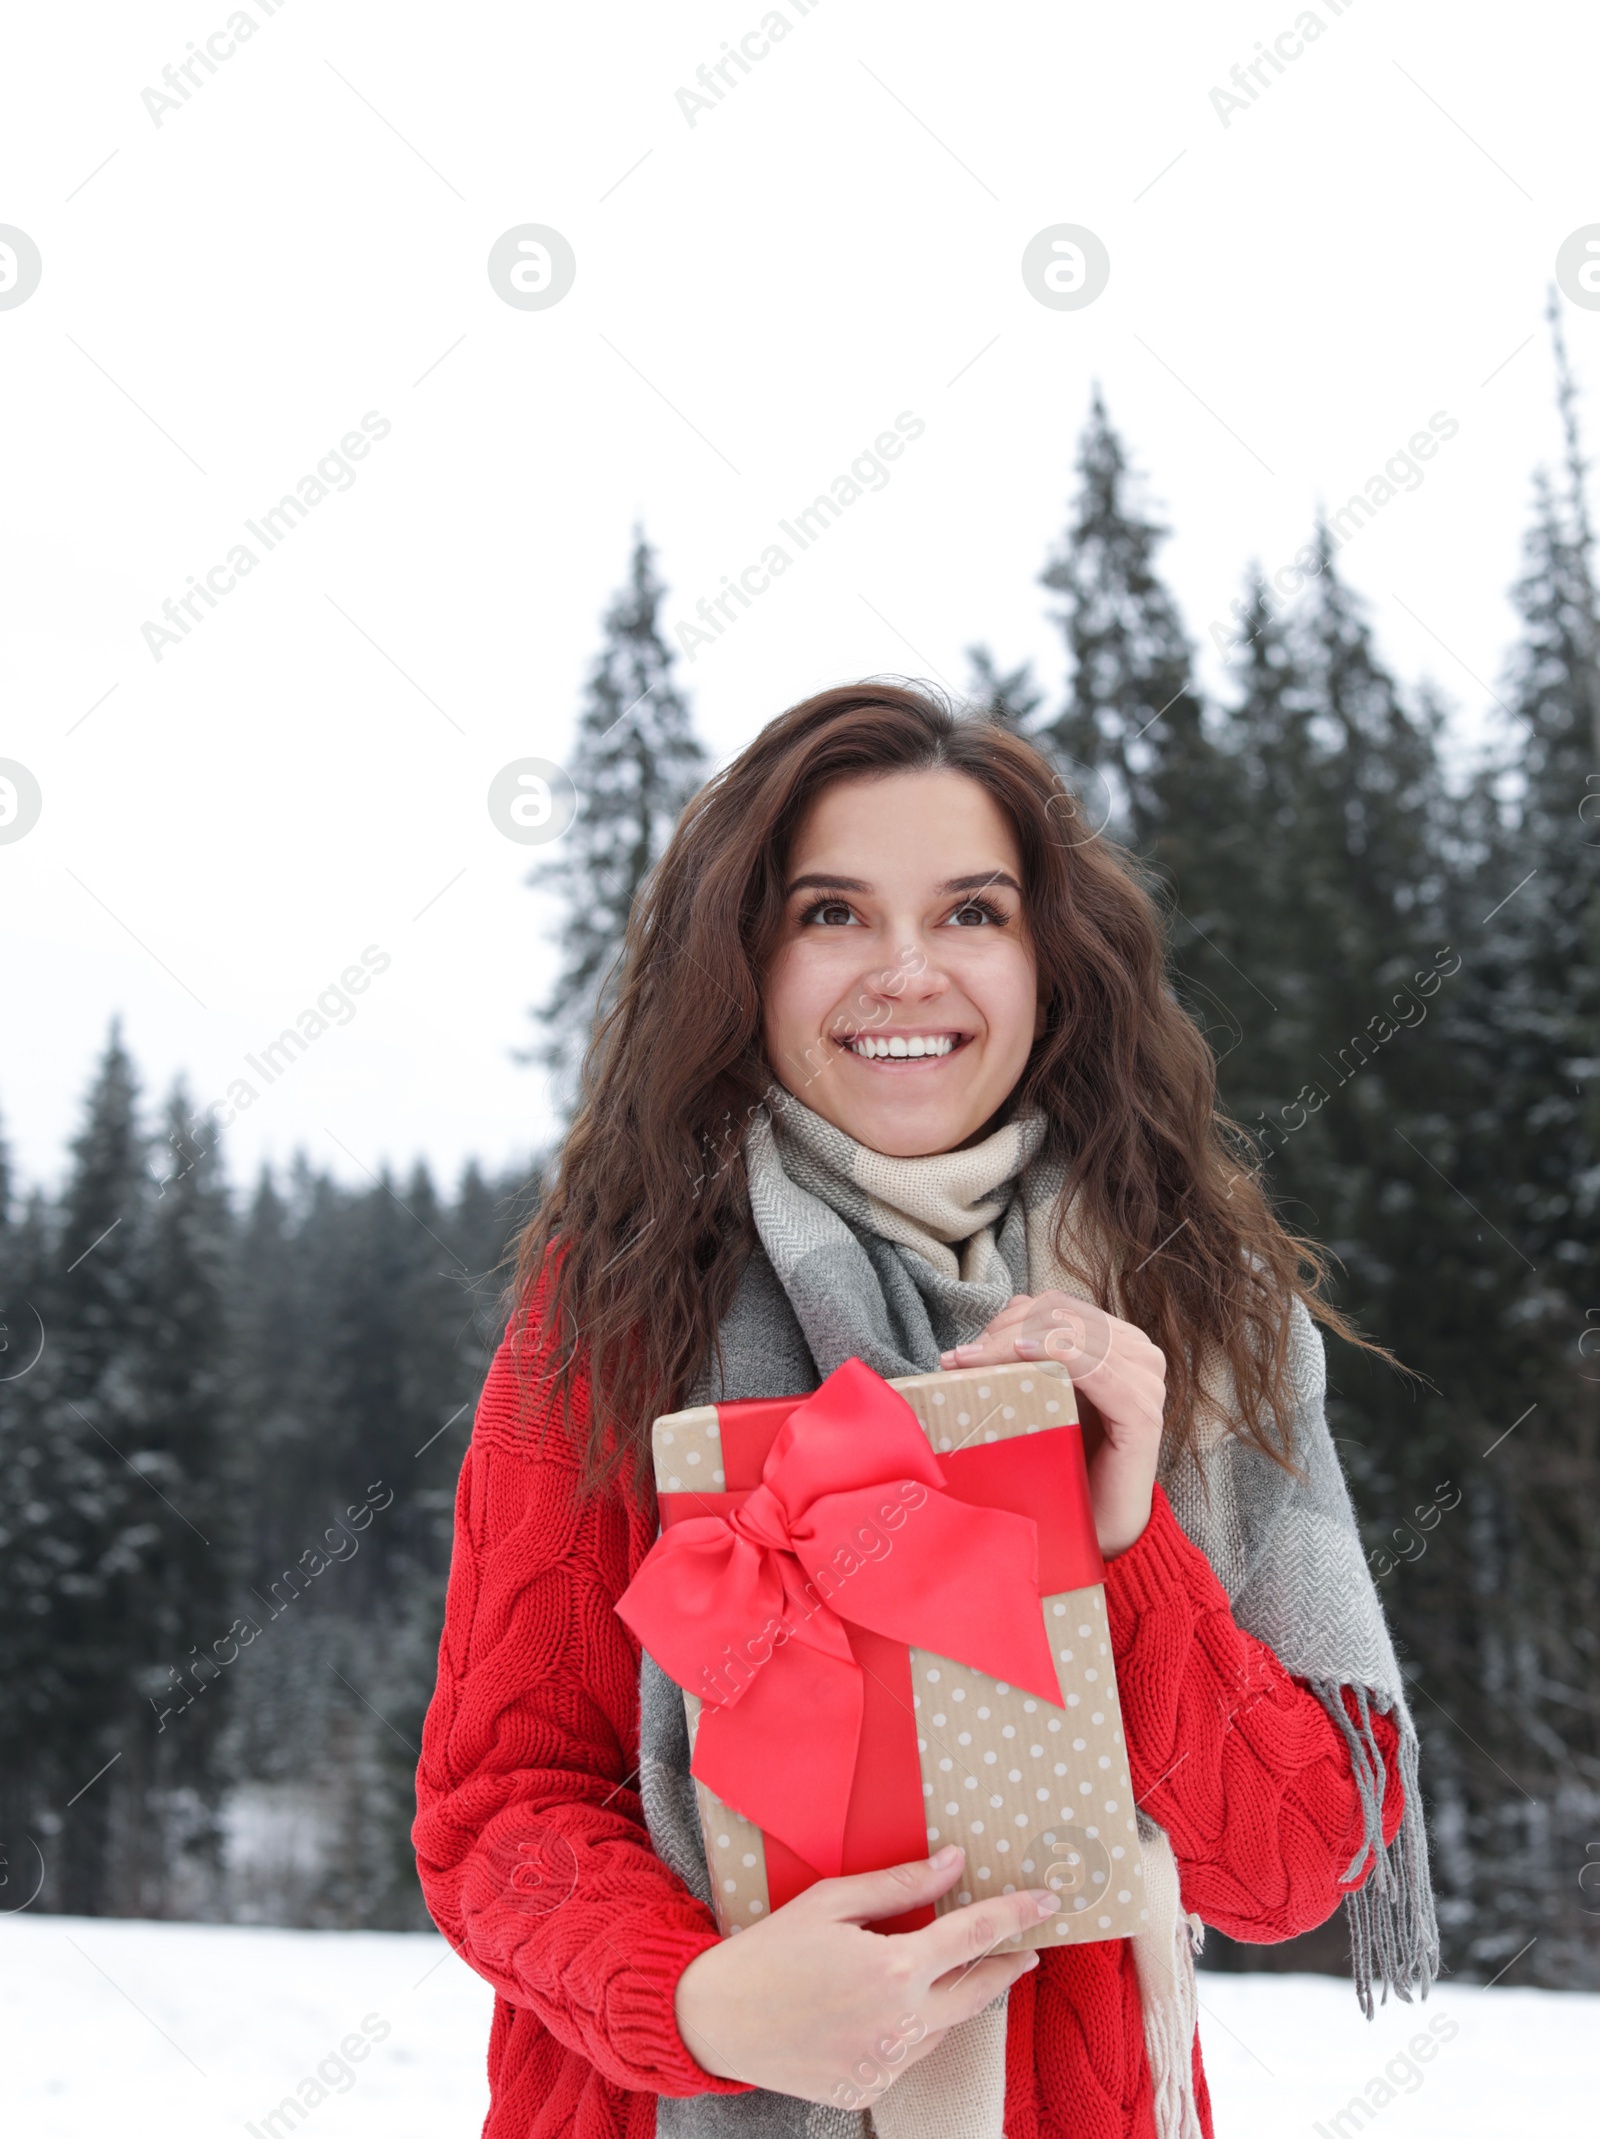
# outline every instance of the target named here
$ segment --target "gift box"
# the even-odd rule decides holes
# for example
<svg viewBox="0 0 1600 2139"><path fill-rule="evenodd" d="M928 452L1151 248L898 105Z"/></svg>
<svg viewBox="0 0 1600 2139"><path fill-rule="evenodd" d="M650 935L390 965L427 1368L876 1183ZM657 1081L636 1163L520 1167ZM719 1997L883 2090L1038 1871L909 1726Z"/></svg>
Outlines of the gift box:
<svg viewBox="0 0 1600 2139"><path fill-rule="evenodd" d="M1133 1935L1146 1917L1136 1821L1080 1427L1070 1376L1055 1362L917 1375L888 1382L851 1359L810 1396L700 1406L657 1419L652 1448L662 1533L616 1608L655 1660L684 1690L701 1826L720 1930L738 1932L822 1877L880 1868L959 1842L967 1854L962 1880L936 1904L878 1926L905 1930L984 1895L1043 1885L1061 1894L1061 1912L1004 1945L1042 1947Z"/></svg>

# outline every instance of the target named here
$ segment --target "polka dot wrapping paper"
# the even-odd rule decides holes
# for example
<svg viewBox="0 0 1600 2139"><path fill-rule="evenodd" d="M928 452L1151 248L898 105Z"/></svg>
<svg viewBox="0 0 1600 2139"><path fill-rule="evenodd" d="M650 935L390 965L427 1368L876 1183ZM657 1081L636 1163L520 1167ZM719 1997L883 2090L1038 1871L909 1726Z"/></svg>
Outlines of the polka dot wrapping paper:
<svg viewBox="0 0 1600 2139"><path fill-rule="evenodd" d="M1024 1886L1048 1886L1062 1897L1061 1912L1005 1945L1043 1947L1131 1936L1147 1919L1136 1820L1102 1585L1097 1583L1042 1597L1039 1603L1061 1690L1059 1707L933 1651L910 1647L909 1663L928 1852L956 1842L967 1852L962 1881L936 1906L939 1912ZM938 1456L1022 1436L1076 1428L1077 1410L1070 1379L1060 1366L1044 1363L921 1375L893 1380ZM695 1783L718 1924L726 1936L758 1920L770 1909L762 1830ZM653 1430L656 1480L660 1492L720 1494L726 1487L718 1409L703 1407L661 1418ZM702 1703L686 1692L691 1747Z"/></svg>

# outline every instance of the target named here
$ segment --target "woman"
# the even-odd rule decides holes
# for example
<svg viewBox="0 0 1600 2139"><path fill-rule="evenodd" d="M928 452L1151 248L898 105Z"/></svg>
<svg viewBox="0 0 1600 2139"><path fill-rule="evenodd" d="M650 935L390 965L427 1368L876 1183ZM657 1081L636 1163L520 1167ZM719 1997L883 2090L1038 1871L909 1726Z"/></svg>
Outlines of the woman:
<svg viewBox="0 0 1600 2139"><path fill-rule="evenodd" d="M695 799L632 915L621 980L552 1189L521 1245L515 1312L485 1388L463 1474L438 1688L427 1721L415 1835L428 1906L456 1949L496 1986L488 2139L560 2134L959 2134L961 2139L1192 2139L1212 2128L1195 2027L1191 1942L1203 1920L1242 1940L1284 1940L1349 1904L1358 1989L1426 1990L1437 1961L1410 1722L1323 1415L1319 1321L1350 1334L1315 1290L1319 1261L1274 1220L1215 1101L1211 1056L1165 985L1161 930L1148 899L1033 746L912 689L873 684L825 692L778 718ZM693 1807L681 1700L613 1610L656 1533L647 1454L653 1416L688 1403L804 1392L853 1354L884 1375L1056 1356L1078 1387L1153 1920L1139 1939L1000 1955L996 1943L1059 1905L1042 1891L972 1902L911 1933L864 1929L959 1886L960 1853L818 1885L728 1942L717 1940Z"/></svg>

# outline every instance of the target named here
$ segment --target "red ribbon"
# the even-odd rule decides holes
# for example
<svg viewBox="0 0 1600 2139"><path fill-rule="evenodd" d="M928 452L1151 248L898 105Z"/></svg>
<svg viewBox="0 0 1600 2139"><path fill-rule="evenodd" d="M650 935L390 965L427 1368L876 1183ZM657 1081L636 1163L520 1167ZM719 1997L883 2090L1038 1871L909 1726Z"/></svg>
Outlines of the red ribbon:
<svg viewBox="0 0 1600 2139"><path fill-rule="evenodd" d="M907 1402L860 1360L849 1360L786 1415L749 1492L662 1497L665 1528L616 1608L662 1669L704 1701L692 1766L695 1777L826 1877L846 1869L846 1826L881 1639L943 1654L1060 1705L1060 1688L1040 1612L1040 1526L1017 1499L1049 1522L1047 1593L1102 1579L1088 1514L1080 1436L1067 1429L969 1450L940 1464ZM712 1509L702 1515L665 1504L672 1497ZM1008 1489L996 1476L1007 1460L1019 1468Z"/></svg>

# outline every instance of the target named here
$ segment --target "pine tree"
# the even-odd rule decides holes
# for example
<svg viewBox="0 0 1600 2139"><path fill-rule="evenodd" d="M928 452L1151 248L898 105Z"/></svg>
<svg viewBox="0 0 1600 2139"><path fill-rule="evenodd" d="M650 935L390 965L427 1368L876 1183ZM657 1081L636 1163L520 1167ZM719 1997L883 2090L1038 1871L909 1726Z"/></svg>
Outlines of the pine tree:
<svg viewBox="0 0 1600 2139"><path fill-rule="evenodd" d="M31 1726L29 1749L12 1770L45 1837L48 1906L76 1913L99 1913L109 1905L115 1791L93 1777L124 1756L139 1694L131 1679L140 1659L130 1614L143 1566L165 1536L166 1510L138 1467L144 1416L137 1362L149 1323L141 1238L149 1183L133 1068L115 1023L89 1096L61 1206L47 1229L33 1295L47 1332L39 1367L22 1383L11 1435L32 1489L14 1516L4 1577L14 1600L5 1617L26 1617L29 1637L17 1662L17 1692Z"/></svg>
<svg viewBox="0 0 1600 2139"><path fill-rule="evenodd" d="M117 1832L109 1898L116 1913L159 1916L182 1902L185 1883L216 1859L220 1785L213 1754L232 1682L223 1665L237 1646L230 1638L234 1522L229 1497L229 1300L233 1276L233 1218L216 1139L193 1134L194 1111L180 1080L167 1102L156 1190L143 1221L141 1293L147 1308L136 1357L140 1427L133 1465L165 1505L162 1530L128 1578L128 1639L148 1709L135 1715L112 1780Z"/></svg>
<svg viewBox="0 0 1600 2139"><path fill-rule="evenodd" d="M1226 908L1240 835L1239 796L1209 730L1192 675L1191 649L1174 599L1156 571L1155 557L1167 530L1145 513L1126 453L1096 389L1076 462L1080 486L1063 546L1042 575L1042 583L1064 598L1058 615L1071 667L1067 701L1059 713L1031 730L1058 758L1092 829L1109 831L1133 849L1170 914L1178 991L1220 1056L1236 1048L1243 1033L1233 1003L1242 978L1211 940Z"/></svg>
<svg viewBox="0 0 1600 2139"><path fill-rule="evenodd" d="M1595 1979L1596 1927L1564 1868L1581 1857L1600 1817L1600 1729L1593 1689L1600 1647L1600 1554L1592 1512L1600 1493L1594 1390L1600 1291L1600 815L1600 606L1573 390L1554 312L1558 392L1566 449L1562 483L1538 474L1522 573L1513 594L1523 627L1507 673L1504 753L1478 786L1485 854L1466 886L1467 986L1451 1009L1461 1102L1437 1114L1418 1143L1452 1185L1458 1293L1481 1309L1478 1325L1463 1331L1478 1435L1470 1472L1471 1579L1439 1614L1440 1700L1471 1732L1440 1731L1439 1779L1452 1839L1452 1901L1469 1927L1473 1960L1497 1966L1538 1927L1535 1973L1549 1983Z"/></svg>
<svg viewBox="0 0 1600 2139"><path fill-rule="evenodd" d="M970 701L994 719L1020 731L1026 731L1045 694L1034 679L1030 662L1025 661L1010 671L1001 672L987 647L979 645L968 649L971 678L967 694Z"/></svg>
<svg viewBox="0 0 1600 2139"><path fill-rule="evenodd" d="M1573 387L1557 333L1558 388L1566 441L1565 485L1559 492L1542 473L1535 481L1535 519L1526 546L1526 569L1513 595L1524 626L1510 672L1511 712L1522 728L1512 805L1484 881L1498 909L1483 926L1496 977L1495 1020L1508 1115L1514 1121L1518 1148L1517 1237L1535 1263L1552 1262L1562 1291L1587 1300L1595 1297L1597 1220L1600 1215L1600 1078L1595 1074L1600 1045L1600 601Z"/></svg>
<svg viewBox="0 0 1600 2139"><path fill-rule="evenodd" d="M559 935L563 961L550 994L534 1014L542 1033L530 1055L553 1071L552 1086L566 1105L576 1096L580 1067L595 1023L610 1000L610 981L634 898L661 853L685 804L705 776L706 756L692 729L689 707L673 676L674 657L661 634L659 612L664 590L656 575L654 556L642 533L636 529L629 578L604 615L604 643L589 676L570 767L579 793L579 812L557 855L537 865L528 882L557 889L565 912Z"/></svg>
<svg viewBox="0 0 1600 2139"><path fill-rule="evenodd" d="M48 1335L44 1312L45 1288L53 1261L54 1231L45 1197L36 1190L18 1211L14 1204L7 1156L4 1223L0 1225L0 1476L8 1482L0 1498L0 1824L6 1857L3 1908L23 1907L44 1879L59 1895L61 1866L55 1836L61 1822L57 1767L64 1749L54 1645L53 1585L62 1573L58 1526L59 1475L40 1392Z"/></svg>
<svg viewBox="0 0 1600 2139"><path fill-rule="evenodd" d="M233 1493L239 1516L239 1558L244 1595L265 1569L283 1566L303 1525L298 1520L309 1468L320 1468L315 1425L301 1399L321 1369L303 1246L296 1234L293 1208L268 1167L263 1166L240 1220L237 1256L239 1276L234 1312L233 1398L242 1427L236 1442Z"/></svg>
<svg viewBox="0 0 1600 2139"><path fill-rule="evenodd" d="M1078 454L1079 495L1063 548L1042 573L1041 583L1064 598L1058 616L1070 658L1068 703L1039 732L1069 765L1110 776L1120 830L1135 850L1182 873L1183 811L1177 805L1185 795L1190 812L1214 800L1200 701L1192 683L1190 646L1173 597L1156 572L1155 555L1168 530L1145 514L1124 449L1097 388Z"/></svg>
<svg viewBox="0 0 1600 2139"><path fill-rule="evenodd" d="M261 1637L239 1666L240 1694L225 1753L233 1771L276 1817L291 1809L306 1831L305 1862L282 1894L257 1865L238 1894L240 1904L289 1920L419 1929L425 1921L409 1846L415 1752L436 1664L450 1552L455 1479L499 1323L477 1294L481 1273L499 1264L506 1246L505 1202L469 1167L459 1209L445 1205L423 1165L401 1184L384 1173L372 1188L350 1189L313 1174L300 1160L283 1194L269 1177L259 1184L243 1234L243 1257L263 1259L255 1305L243 1316L244 1390L260 1406L258 1520L240 1599L261 1625ZM370 1498L376 1507L324 1556L319 1548L350 1508ZM296 1370L283 1372L276 1332L291 1323Z"/></svg>

